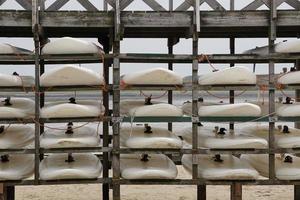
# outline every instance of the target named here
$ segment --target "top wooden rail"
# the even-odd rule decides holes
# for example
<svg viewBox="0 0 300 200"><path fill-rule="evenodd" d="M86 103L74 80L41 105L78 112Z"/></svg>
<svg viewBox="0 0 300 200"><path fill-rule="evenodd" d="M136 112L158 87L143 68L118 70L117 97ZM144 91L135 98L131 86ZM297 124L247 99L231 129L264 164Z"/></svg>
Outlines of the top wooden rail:
<svg viewBox="0 0 300 200"><path fill-rule="evenodd" d="M175 5L176 0L120 0L120 10L131 10L130 6L137 1L142 1L145 10L160 11L186 11L193 6L193 0L188 0L182 1L179 5ZM230 10L244 10L256 10L263 6L270 8L270 0L253 0L252 2L232 1L230 5L225 4L223 1L217 0L200 0L199 3L201 5L205 3L208 5L211 10L215 10L219 11ZM115 0L100 0L96 3L88 0L76 0L80 6L79 10L93 11L108 10L113 10L115 7ZM72 1L69 0L57 0L51 3L52 4L47 4L46 0L39 0L40 8L41 10L52 11L56 11L63 10L66 5ZM14 1L21 6L22 9L27 10L32 10L32 0L0 0L0 8L6 4L8 8L8 2ZM276 0L276 7L278 7L284 3L289 6L290 9L300 10L300 4L299 0ZM239 9L234 8L239 6ZM76 6L74 3L74 9Z"/></svg>

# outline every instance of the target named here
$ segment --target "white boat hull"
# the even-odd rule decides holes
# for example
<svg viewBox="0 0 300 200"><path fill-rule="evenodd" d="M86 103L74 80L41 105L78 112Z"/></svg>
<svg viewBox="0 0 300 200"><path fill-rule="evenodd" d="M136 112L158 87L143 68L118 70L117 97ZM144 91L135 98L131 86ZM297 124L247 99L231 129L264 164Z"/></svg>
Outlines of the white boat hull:
<svg viewBox="0 0 300 200"><path fill-rule="evenodd" d="M26 154L23 155L19 154L15 154L13 155L9 155L9 161L7 162L1 162L0 160L0 180L22 180L28 178L33 174L34 170L34 155Z"/></svg>
<svg viewBox="0 0 300 200"><path fill-rule="evenodd" d="M79 128L76 128L77 125L74 125L73 133L71 134L66 134L66 129L67 127L59 126L61 127L55 127L61 129L65 129L65 130L58 130L48 129L41 135L40 140L40 146L43 148L60 148L81 147L95 147L100 145L100 137L94 128L88 126L84 126Z"/></svg>
<svg viewBox="0 0 300 200"><path fill-rule="evenodd" d="M56 102L46 103L46 104L41 110L41 117L44 118L66 118L87 117L98 117L103 115L105 111L105 109L103 105L99 101L83 100L79 100L81 101L76 101L76 104L61 102Z"/></svg>
<svg viewBox="0 0 300 200"><path fill-rule="evenodd" d="M258 172L249 165L243 162L237 158L231 155L221 155L222 162L215 162L212 155L198 155L196 161L198 165L198 177L209 180L253 180L257 179L259 175ZM192 155L188 154L184 154L182 158L182 163L184 167L188 172L192 173Z"/></svg>
<svg viewBox="0 0 300 200"><path fill-rule="evenodd" d="M121 177L125 179L175 179L177 176L177 169L175 164L167 156L160 154L150 154L149 157L150 155L149 161L145 162L140 160L140 155L134 154L130 154L132 155L121 155L120 164L121 173Z"/></svg>
<svg viewBox="0 0 300 200"><path fill-rule="evenodd" d="M198 145L200 148L223 149L253 149L251 148L260 149L264 149L268 147L268 141L263 138L258 137L245 134L244 134L238 130L234 131L234 134L232 130L232 132L226 131L226 135L220 135L216 134L213 127L199 127L198 130ZM181 135L185 141L189 144L192 144L192 128L190 127L183 130Z"/></svg>
<svg viewBox="0 0 300 200"><path fill-rule="evenodd" d="M8 128L7 124L3 133L0 133L0 149L12 149L23 148L32 143L34 140L35 133L33 128L31 126L25 125L10 125Z"/></svg>
<svg viewBox="0 0 300 200"><path fill-rule="evenodd" d="M282 180L300 180L300 158L295 156L289 155L293 158L293 162L291 163L286 163L279 155L275 155L275 174L277 179ZM269 173L268 170L269 164L268 166L269 161L268 156L267 154L244 154L241 156L241 160L248 163L253 167L263 176L268 177Z"/></svg>
<svg viewBox="0 0 300 200"><path fill-rule="evenodd" d="M43 47L41 53L44 54L94 54L101 53L101 51L100 47L99 47L93 43L78 39L69 37L63 37L48 43Z"/></svg>
<svg viewBox="0 0 300 200"><path fill-rule="evenodd" d="M183 83L183 79L179 75L174 72L173 71L162 68L154 68L152 69L146 70L129 74L126 74L121 77L121 80L122 84L127 85L182 85Z"/></svg>
<svg viewBox="0 0 300 200"><path fill-rule="evenodd" d="M41 86L61 86L92 85L92 86L97 85L104 85L104 79L102 75L98 74L95 72L86 68L84 68L72 65L66 65L66 66L55 69L45 73L40 77Z"/></svg>
<svg viewBox="0 0 300 200"><path fill-rule="evenodd" d="M98 178L101 174L102 170L102 165L98 157L90 153L81 154L73 154L75 162L66 162L67 154L53 154L46 157L41 161L40 166L40 178L43 180L49 180L72 179L94 179Z"/></svg>
<svg viewBox="0 0 300 200"><path fill-rule="evenodd" d="M179 137L178 137L174 134L171 132L165 129L161 128L152 127L152 133L144 133L144 128L142 127L122 127L120 131L120 138L122 146L128 147L131 148L174 148L178 149L182 147L182 142Z"/></svg>

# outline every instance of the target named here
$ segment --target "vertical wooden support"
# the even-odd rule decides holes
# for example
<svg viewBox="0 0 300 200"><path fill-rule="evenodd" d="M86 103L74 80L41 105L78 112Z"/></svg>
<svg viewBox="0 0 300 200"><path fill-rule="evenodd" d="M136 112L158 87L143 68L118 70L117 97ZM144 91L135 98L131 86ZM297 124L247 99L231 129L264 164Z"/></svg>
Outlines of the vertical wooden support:
<svg viewBox="0 0 300 200"><path fill-rule="evenodd" d="M230 37L230 54L234 54L235 52L235 39L234 37ZM229 102L230 104L234 104L234 90L230 90L229 93ZM234 10L234 0L230 0L230 10ZM230 130L233 130L234 128L234 123L230 123L229 126ZM235 63L230 63L230 67L233 67Z"/></svg>
<svg viewBox="0 0 300 200"><path fill-rule="evenodd" d="M242 200L242 184L237 182L234 182L231 186L231 200Z"/></svg>
<svg viewBox="0 0 300 200"><path fill-rule="evenodd" d="M40 10L43 11L45 10L45 1L47 0L40 0L39 6L40 4Z"/></svg>
<svg viewBox="0 0 300 200"><path fill-rule="evenodd" d="M169 0L169 11L173 11L174 4L173 6L173 0Z"/></svg>
<svg viewBox="0 0 300 200"><path fill-rule="evenodd" d="M275 64L273 60L270 60L269 63L269 115L270 113L269 120L269 150L271 151L269 154L269 179L274 180L275 178L275 156L273 151L274 149L274 136L275 118L274 120L275 113L274 115L275 109L275 85L274 68ZM274 44L276 37L276 15L277 17L276 10L276 1L271 0L270 3L270 15L269 36L269 53L274 53Z"/></svg>
<svg viewBox="0 0 300 200"><path fill-rule="evenodd" d="M4 185L2 184L0 184L0 200L3 200L3 196L4 190L3 192L4 188Z"/></svg>
<svg viewBox="0 0 300 200"><path fill-rule="evenodd" d="M168 38L168 54L173 54L174 39L172 38ZM170 90L168 92L168 103L171 104L173 103L173 92L174 91ZM169 11L172 11L173 9L173 0L169 0ZM169 70L173 70L173 63L171 62L168 63L168 68ZM172 123L168 123L168 130L171 131L172 131Z"/></svg>
<svg viewBox="0 0 300 200"><path fill-rule="evenodd" d="M173 44L174 46L173 38L168 38L168 54L173 54ZM173 92L174 91L170 90L168 92L168 103L171 104L173 103ZM168 63L168 68L169 70L173 70L173 63L171 62ZM168 130L171 131L172 131L172 123L168 123Z"/></svg>
<svg viewBox="0 0 300 200"><path fill-rule="evenodd" d="M195 57L192 64L192 86L193 84L192 91L192 114L193 118L192 127L192 151L193 149L192 158L192 176L193 180L198 180L198 167L197 160L198 138L198 121L199 123L198 111L198 61L197 57L198 53L198 31L200 31L200 12L199 8L200 2L199 0L195 0L194 3L193 27L192 26L193 34L193 48L192 52ZM206 186L204 185L197 185L197 199L200 200L205 200L206 198Z"/></svg>
<svg viewBox="0 0 300 200"><path fill-rule="evenodd" d="M40 108L44 107L45 101L45 93L43 92L37 92L39 93L40 103ZM45 71L45 65L44 60L40 60L40 77ZM41 123L40 122L39 130L40 128L40 133L41 135L44 131L44 127L43 125L45 124ZM41 161L44 157L44 154L40 154L39 156ZM40 42L42 46L45 44L41 42L44 41L46 40L40 40L42 41Z"/></svg>
<svg viewBox="0 0 300 200"><path fill-rule="evenodd" d="M294 200L296 200L300 199L300 185L294 185ZM296 101L299 102L300 100L300 90L296 90L295 93ZM297 71L299 71L300 69L300 60L296 60L295 65ZM300 128L300 122L296 122L295 124L295 128Z"/></svg>
<svg viewBox="0 0 300 200"><path fill-rule="evenodd" d="M33 0L32 3L32 26L34 39L35 49L35 90L36 88L35 97L35 184L39 184L39 172L40 156L39 151L40 153L40 145L39 141L40 133L40 123L39 125L40 118L39 120L40 112L40 98L39 94L40 88L40 64L39 59L40 51L39 30L39 23L38 0Z"/></svg>
<svg viewBox="0 0 300 200"><path fill-rule="evenodd" d="M4 184L3 199L4 200L14 200L15 198L15 187L13 186L5 186ZM0 198L1 200L1 195Z"/></svg>
<svg viewBox="0 0 300 200"><path fill-rule="evenodd" d="M294 185L294 200L299 200L300 198L300 185Z"/></svg>
<svg viewBox="0 0 300 200"><path fill-rule="evenodd" d="M108 5L106 1L104 0L103 1L103 7L104 11L107 11L108 9Z"/></svg>
<svg viewBox="0 0 300 200"><path fill-rule="evenodd" d="M103 155L103 178L106 179L109 177L109 156L108 152L104 152ZM103 146L104 148L109 146L109 122L103 122ZM109 92L107 91L102 91L103 100L103 104L106 109L105 110L105 116L109 116ZM110 63L104 61L103 66L103 73L104 79L106 84L109 84L109 71ZM102 199L105 200L109 200L109 184L103 184L102 187ZM109 54L109 38L105 38L104 40L99 39L99 41L103 46L103 47L105 54Z"/></svg>
<svg viewBox="0 0 300 200"><path fill-rule="evenodd" d="M113 48L114 57L113 62L113 117L116 119L120 118L120 62L119 58L120 50L120 0L116 0L115 3L115 30ZM120 131L120 124L119 120L118 120L114 120L113 125L113 147L115 151L114 151L112 160L113 174L113 200L120 200L120 186L119 182L120 176L120 155L118 150L120 149L120 139L119 135Z"/></svg>

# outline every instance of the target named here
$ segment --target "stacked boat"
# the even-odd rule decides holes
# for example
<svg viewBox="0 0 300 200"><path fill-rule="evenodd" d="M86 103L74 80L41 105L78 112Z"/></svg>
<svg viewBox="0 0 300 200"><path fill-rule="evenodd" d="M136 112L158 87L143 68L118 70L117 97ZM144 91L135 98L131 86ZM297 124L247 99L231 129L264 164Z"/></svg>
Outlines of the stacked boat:
<svg viewBox="0 0 300 200"><path fill-rule="evenodd" d="M98 156L92 153L74 153L62 154L47 154L40 164L40 179L45 180L76 179L97 179L102 174L102 165ZM61 125L47 128L40 137L40 144L41 148L49 149L58 148L73 148L96 147L100 147L100 140L99 129L91 124L85 124L69 122L65 125ZM41 86L46 88L59 87L72 87L85 86L96 87L100 90L105 84L103 76L89 69L73 65L67 65L47 71L41 75L40 80ZM104 115L105 109L101 101L95 100L80 100L72 97L65 101L60 101L46 102L44 106L41 110L41 117L50 119L57 118L77 118L92 117L97 118ZM64 37L48 43L43 47L41 52L45 56L60 54L61 55L76 54L80 55L87 54L95 54L101 56L102 50L100 47L93 43L69 37Z"/></svg>
<svg viewBox="0 0 300 200"><path fill-rule="evenodd" d="M172 160L165 155L161 154L133 154L131 155L121 155L120 161L121 177L125 179L175 179L177 176L177 169ZM120 142L122 147L127 148L139 148L178 149L182 148L182 142L180 138L170 131L166 129L145 124L144 126L139 125L125 126L121 127L120 132ZM158 101L152 101L151 96L145 98L145 100L122 100L120 104L120 111L121 115L133 117L181 117L183 114L182 110L176 106ZM154 68L154 69L123 75L121 78L121 83L124 88L127 88L133 86L176 86L181 87L183 83L183 79L179 75L172 71L161 68Z"/></svg>
<svg viewBox="0 0 300 200"><path fill-rule="evenodd" d="M274 51L277 53L299 53L300 51L300 39L295 39L291 40L285 40L281 42L275 44L274 47ZM256 47L256 48L245 51L244 53L249 54L268 54L269 50L269 46L264 46L262 47Z"/></svg>
<svg viewBox="0 0 300 200"><path fill-rule="evenodd" d="M72 97L67 100L45 102L40 111L41 118L48 119L68 119L70 123L50 126L44 125L45 130L40 136L40 147L44 149L56 149L100 147L101 143L99 131L94 125L78 123L73 123L71 119L82 118L95 118L99 119L106 113L101 101L93 100L83 100ZM210 155L198 155L184 154L181 160L183 166L188 172L192 172L193 164L198 164L198 178L212 180L255 180L262 176L268 176L268 155L253 155L249 154L240 156L220 154ZM220 124L204 126L199 122L197 141L199 149L223 149L227 150L242 149L268 149L268 126L250 126L229 130ZM172 149L191 148L193 135L191 126L182 130L179 137L171 130L150 124L135 124L122 125L120 129L120 140L121 148L136 149ZM40 180L80 179L96 179L100 177L102 172L102 165L98 156L93 153L64 153L46 154L40 164ZM176 165L166 154L156 154L121 154L120 159L121 177L125 179L175 179L178 173ZM40 78L40 85L46 90L57 87L69 87L87 86L103 88L106 84L103 76L88 69L73 65L67 65L44 72ZM120 115L130 117L181 117L185 115L193 116L192 103L188 101L180 107L157 100L151 95L145 95L145 99L124 100L120 101ZM258 102L250 102L229 104L220 102L205 101L199 97L198 102L198 116L215 118L220 117L260 117L266 114L268 104L262 104ZM126 89L133 87L147 87L166 86L182 87L184 83L183 78L173 71L162 68L154 68L147 70L121 75L121 88ZM243 66L235 66L199 76L198 82L199 86L256 86L256 75ZM102 49L94 43L68 37L64 37L48 43L43 47L41 52L43 56L60 55L79 55L88 54L101 55ZM34 170L34 155L17 155L0 155L0 180L22 180L30 177ZM0 125L0 149L12 149L23 148L32 143L34 139L34 129L27 125ZM0 119L20 119L33 118L35 114L35 103L31 99L15 97L0 98ZM298 180L300 172L300 158L293 155L276 155L276 178L283 180ZM300 148L300 130L283 124L275 128L275 148ZM300 104L292 102L291 98L286 98L285 102L281 101L276 103L276 112L278 116L291 117L299 116L300 110ZM0 74L0 87L14 86L23 87L24 83L21 77L17 74L10 75ZM298 72L283 73L277 82L284 85L298 85L300 81ZM0 43L0 54L28 54L33 53L23 49ZM281 43L274 47L277 52L290 53L299 52L298 44Z"/></svg>
<svg viewBox="0 0 300 200"><path fill-rule="evenodd" d="M174 105L169 104L157 101L152 101L151 95L142 100L122 100L120 103L120 111L121 115L133 117L147 117L151 116L160 117L181 117L183 114L182 110ZM183 82L183 78L173 71L161 68L155 68L150 70L146 70L142 72L138 72L129 74L124 74L121 78L121 82L124 87L137 86L164 86L168 85L175 86L182 86Z"/></svg>
<svg viewBox="0 0 300 200"><path fill-rule="evenodd" d="M28 154L2 154L0 157L0 181L11 180L20 180L28 178L33 174L34 170L34 155ZM0 149L8 149L25 148L34 141L34 130L31 126L27 125L0 125Z"/></svg>

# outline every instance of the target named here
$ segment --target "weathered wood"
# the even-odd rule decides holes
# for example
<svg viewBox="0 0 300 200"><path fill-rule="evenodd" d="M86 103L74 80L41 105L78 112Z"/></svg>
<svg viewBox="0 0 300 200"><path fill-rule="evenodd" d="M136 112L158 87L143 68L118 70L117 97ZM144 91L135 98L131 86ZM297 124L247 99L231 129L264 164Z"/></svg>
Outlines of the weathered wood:
<svg viewBox="0 0 300 200"><path fill-rule="evenodd" d="M231 200L242 200L242 185L239 183L233 183L231 186Z"/></svg>
<svg viewBox="0 0 300 200"><path fill-rule="evenodd" d="M156 0L143 0L143 2L147 4L149 7L155 11L166 11L166 9L159 4Z"/></svg>
<svg viewBox="0 0 300 200"><path fill-rule="evenodd" d="M199 34L200 37L228 37L232 36L241 37L266 37L268 24L269 20L268 15L268 11L227 11L225 16L223 12L215 11L201 11L200 15L201 21L201 31ZM190 37L187 33L192 23L192 12L133 12L123 11L121 14L121 21L124 28L124 37L179 37ZM113 12L96 12L60 11L58 12L42 12L40 17L41 23L49 37L59 37L67 35L80 37L97 37L104 30L103 34L108 34L109 28L113 28ZM6 11L0 11L0 35L13 37L24 36L31 36L31 13L26 11ZM277 24L278 30L277 32L279 37L298 37L300 28L300 11L292 10L288 11L282 10L277 11Z"/></svg>
<svg viewBox="0 0 300 200"><path fill-rule="evenodd" d="M206 200L206 185L198 185L197 188L197 198L200 200Z"/></svg>
<svg viewBox="0 0 300 200"><path fill-rule="evenodd" d="M186 0L180 4L175 10L176 11L186 11L187 10L192 6L193 0Z"/></svg>
<svg viewBox="0 0 300 200"><path fill-rule="evenodd" d="M39 2L40 6L40 10L43 11L45 10L45 1L47 0L40 0Z"/></svg>
<svg viewBox="0 0 300 200"><path fill-rule="evenodd" d="M174 4L172 3L174 3L173 0L169 0L169 11L173 11Z"/></svg>
<svg viewBox="0 0 300 200"><path fill-rule="evenodd" d="M115 8L115 1L113 0L105 0L105 2L111 6L113 8Z"/></svg>
<svg viewBox="0 0 300 200"><path fill-rule="evenodd" d="M196 31L199 32L200 32L200 20L201 22L200 15L200 0L195 0L195 9L194 7L195 11L195 18L196 22L195 20L196 26Z"/></svg>
<svg viewBox="0 0 300 200"><path fill-rule="evenodd" d="M296 200L300 199L300 185L295 185L294 188L294 200ZM300 100L300 91L299 89L295 91L295 96L296 102L299 102ZM299 71L300 69L300 59L298 60L296 60L295 65L297 71ZM300 124L299 122L295 122L294 126L299 129L300 128ZM299 155L300 154L296 155L299 156Z"/></svg>
<svg viewBox="0 0 300 200"><path fill-rule="evenodd" d="M270 1L268 0L256 0L252 2L243 8L241 9L244 10L255 10L259 8L260 6L265 5L270 8ZM300 3L299 1L295 0L274 0L275 2L276 7L280 6L281 4L285 2L291 6L297 9L299 9Z"/></svg>
<svg viewBox="0 0 300 200"><path fill-rule="evenodd" d="M276 8L282 4L282 3L286 1L287 0L274 0L274 8ZM267 7L271 8L271 5L269 0L261 0Z"/></svg>
<svg viewBox="0 0 300 200"><path fill-rule="evenodd" d="M54 3L49 6L46 10L49 11L56 11L63 7L65 4L69 2L69 0L56 0Z"/></svg>
<svg viewBox="0 0 300 200"><path fill-rule="evenodd" d="M0 0L0 6L7 1L8 0Z"/></svg>
<svg viewBox="0 0 300 200"><path fill-rule="evenodd" d="M98 9L90 2L86 0L77 0L79 4L80 3L87 11L98 11Z"/></svg>
<svg viewBox="0 0 300 200"><path fill-rule="evenodd" d="M271 119L275 116L275 68L275 64L273 60L270 60L269 65L269 117L270 115L269 124L269 150L273 150L275 147L275 135L274 137L275 121ZM269 49L269 53L274 53L274 45L276 38L276 19L277 15L276 8L276 2L274 1L270 1L270 5L269 24L269 38L268 36L269 42L268 41ZM269 179L273 180L276 178L275 171L275 154L270 152L269 157Z"/></svg>
<svg viewBox="0 0 300 200"><path fill-rule="evenodd" d="M113 13L103 12L78 12L60 11L58 12L45 12L41 14L41 23L45 28L52 27L83 27L87 28L91 27L106 28L112 28L113 26L114 19L113 17Z"/></svg>
<svg viewBox="0 0 300 200"><path fill-rule="evenodd" d="M123 10L131 4L134 0L124 0L120 2L120 10Z"/></svg>
<svg viewBox="0 0 300 200"><path fill-rule="evenodd" d="M297 10L300 10L300 1L296 0L286 0L286 3Z"/></svg>
<svg viewBox="0 0 300 200"><path fill-rule="evenodd" d="M120 61L118 57L114 57L113 60L113 83L114 87L113 96L113 117L119 117L120 115ZM120 0L115 0L114 24L114 31L115 29L114 35L113 50L114 54L118 55L120 52L120 38L121 34L120 29L121 19ZM112 156L113 181L114 180L119 180L120 178L120 154L115 152ZM112 127L113 129L113 148L117 150L120 148L120 122L114 122ZM113 182L113 200L119 200L121 199L120 188L120 184L117 182Z"/></svg>
<svg viewBox="0 0 300 200"><path fill-rule="evenodd" d="M108 152L104 152L103 155L103 178L108 178L109 176L109 156ZM103 147L108 147L109 145L109 122L103 122L103 137L102 142L103 140ZM109 91L104 91L102 92L103 100L103 105L106 109L105 110L105 116L109 116ZM105 82L105 83L109 84L109 71L110 63L107 61L103 63L103 70L102 70ZM105 38L98 38L98 42L102 44L104 52L108 54L110 49L109 44L109 38L107 37ZM102 187L103 188L102 197L103 200L109 200L109 184L103 184Z"/></svg>
<svg viewBox="0 0 300 200"><path fill-rule="evenodd" d="M205 1L213 10L217 10L224 11L225 9L220 3L215 0L205 0Z"/></svg>
<svg viewBox="0 0 300 200"><path fill-rule="evenodd" d="M4 196L3 200L15 200L15 186L5 186L4 189L4 191L3 198Z"/></svg>
<svg viewBox="0 0 300 200"><path fill-rule="evenodd" d="M32 8L32 4L31 0L15 0L18 4L22 6L25 10L31 10Z"/></svg>
<svg viewBox="0 0 300 200"><path fill-rule="evenodd" d="M243 8L241 9L244 10L256 10L257 9L264 4L261 0L256 0L252 2Z"/></svg>

